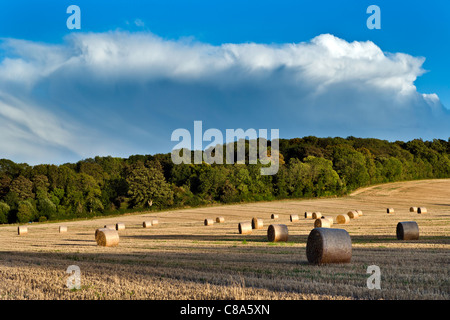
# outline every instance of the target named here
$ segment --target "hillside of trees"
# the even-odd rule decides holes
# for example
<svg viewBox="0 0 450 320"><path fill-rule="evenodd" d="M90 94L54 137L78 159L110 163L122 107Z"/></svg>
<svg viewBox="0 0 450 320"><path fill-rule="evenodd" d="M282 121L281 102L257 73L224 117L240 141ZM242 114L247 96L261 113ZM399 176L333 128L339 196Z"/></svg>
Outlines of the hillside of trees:
<svg viewBox="0 0 450 320"><path fill-rule="evenodd" d="M260 175L261 164L173 164L171 154L135 155L128 158L98 157L61 165L44 165L31 166L4 159L0 159L0 224L61 219L82 218L141 210L157 210L180 207L191 207L210 204L323 196L344 195L357 188L373 184L405 180L436 178L450 178L450 141L441 140L425 141L420 140L388 142L384 140L355 138L328 138L306 137L279 140L279 151L280 165L278 173L272 176Z"/></svg>

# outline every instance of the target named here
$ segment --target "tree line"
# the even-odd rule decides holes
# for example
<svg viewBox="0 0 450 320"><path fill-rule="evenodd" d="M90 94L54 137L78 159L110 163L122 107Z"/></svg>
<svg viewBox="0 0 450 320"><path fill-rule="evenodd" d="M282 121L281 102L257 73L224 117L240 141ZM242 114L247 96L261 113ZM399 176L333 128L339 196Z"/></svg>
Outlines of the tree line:
<svg viewBox="0 0 450 320"><path fill-rule="evenodd" d="M345 138L321 138L310 136L305 138L279 139L279 154L280 166L276 175L266 176L260 174L261 164L173 164L171 154L133 155L128 158L106 157L97 157L60 165L43 164L34 166L5 159L0 159L0 223L21 223L62 219L83 218L136 211L199 206L210 204L325 196L344 195L360 187L381 183L407 180L450 177L450 139L427 141L416 139L408 142L349 137Z"/></svg>

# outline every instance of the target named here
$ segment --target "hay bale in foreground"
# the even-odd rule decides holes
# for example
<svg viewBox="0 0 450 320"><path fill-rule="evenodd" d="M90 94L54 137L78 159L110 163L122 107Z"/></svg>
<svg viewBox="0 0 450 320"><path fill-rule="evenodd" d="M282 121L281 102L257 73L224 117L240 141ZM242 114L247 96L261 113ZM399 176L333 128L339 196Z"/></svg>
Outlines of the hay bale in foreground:
<svg viewBox="0 0 450 320"><path fill-rule="evenodd" d="M143 224L143 228L148 228L152 226L152 222L150 221L144 221Z"/></svg>
<svg viewBox="0 0 450 320"><path fill-rule="evenodd" d="M18 226L17 232L18 230L18 235L24 235L28 233L28 229L27 226Z"/></svg>
<svg viewBox="0 0 450 320"><path fill-rule="evenodd" d="M343 229L319 228L314 228L310 233L307 240L306 251L308 261L313 264L338 263L349 263L352 255L352 248L351 239L347 231Z"/></svg>
<svg viewBox="0 0 450 320"><path fill-rule="evenodd" d="M214 224L214 223L213 219L208 219L208 218L204 220L204 225L206 226L210 226Z"/></svg>
<svg viewBox="0 0 450 320"><path fill-rule="evenodd" d="M314 223L314 227L316 228L320 227L325 228L330 228L331 226L331 225L329 220L324 218L319 218L321 219L316 219Z"/></svg>
<svg viewBox="0 0 450 320"><path fill-rule="evenodd" d="M96 232L96 239L97 245L109 247L116 246L119 244L119 234L117 230L110 229L106 228L101 228L103 229L97 229Z"/></svg>
<svg viewBox="0 0 450 320"><path fill-rule="evenodd" d="M282 224L273 224L268 227L267 235L269 243L270 242L286 242L288 239L288 229L286 225Z"/></svg>
<svg viewBox="0 0 450 320"><path fill-rule="evenodd" d="M314 219L320 219L322 216L321 212L313 212L312 217Z"/></svg>
<svg viewBox="0 0 450 320"><path fill-rule="evenodd" d="M242 222L238 224L238 226L239 234L248 234L252 233L252 223L248 221L244 222Z"/></svg>
<svg viewBox="0 0 450 320"><path fill-rule="evenodd" d="M271 219L275 219L274 220L279 218L279 215L277 214L272 214L271 217Z"/></svg>
<svg viewBox="0 0 450 320"><path fill-rule="evenodd" d="M125 224L123 223L116 223L115 228L117 231L125 230Z"/></svg>
<svg viewBox="0 0 450 320"><path fill-rule="evenodd" d="M304 215L306 219L312 219L312 217L313 213L311 212L305 212Z"/></svg>
<svg viewBox="0 0 450 320"><path fill-rule="evenodd" d="M418 207L417 209L417 213L421 214L425 214L427 213L427 209L424 207Z"/></svg>
<svg viewBox="0 0 450 320"><path fill-rule="evenodd" d="M59 233L66 233L67 231L67 226L59 226Z"/></svg>
<svg viewBox="0 0 450 320"><path fill-rule="evenodd" d="M395 212L394 208L387 208L387 214L393 214Z"/></svg>
<svg viewBox="0 0 450 320"><path fill-rule="evenodd" d="M410 207L409 211L415 213L419 212L418 211L418 208L416 207Z"/></svg>
<svg viewBox="0 0 450 320"><path fill-rule="evenodd" d="M291 214L290 216L290 220L291 222L295 222L299 220L299 219L298 215L295 215Z"/></svg>
<svg viewBox="0 0 450 320"><path fill-rule="evenodd" d="M339 224L348 224L350 221L350 217L346 214L341 214L336 217L336 222Z"/></svg>
<svg viewBox="0 0 450 320"><path fill-rule="evenodd" d="M419 238L419 229L418 224L414 221L407 221L405 222L399 222L397 225L396 231L397 239L400 240L418 240Z"/></svg>
<svg viewBox="0 0 450 320"><path fill-rule="evenodd" d="M352 210L348 212L347 215L348 215L350 219L358 219L359 217L359 215L357 211L356 210Z"/></svg>
<svg viewBox="0 0 450 320"><path fill-rule="evenodd" d="M251 225L252 223L252 229L262 229L263 227L263 220L256 217L255 216L252 220Z"/></svg>
<svg viewBox="0 0 450 320"><path fill-rule="evenodd" d="M216 222L219 223L224 223L225 221L224 217L220 216L216 218Z"/></svg>

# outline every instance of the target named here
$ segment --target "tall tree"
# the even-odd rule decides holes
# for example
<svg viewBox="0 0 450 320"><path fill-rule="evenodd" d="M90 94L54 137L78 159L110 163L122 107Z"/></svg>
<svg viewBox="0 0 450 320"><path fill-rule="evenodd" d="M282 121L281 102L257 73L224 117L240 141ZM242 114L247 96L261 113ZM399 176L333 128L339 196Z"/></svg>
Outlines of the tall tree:
<svg viewBox="0 0 450 320"><path fill-rule="evenodd" d="M33 188L33 184L29 179L24 177L25 176L20 175L15 179L11 182L10 188L10 192L16 193L19 199L19 200L23 200L31 198L34 198Z"/></svg>
<svg viewBox="0 0 450 320"><path fill-rule="evenodd" d="M10 210L10 206L7 204L3 202L0 202L0 224L4 224L8 223L8 215Z"/></svg>
<svg viewBox="0 0 450 320"><path fill-rule="evenodd" d="M145 166L142 161L138 161L130 166L128 175L126 179L129 187L128 190L128 194L132 201L134 207L140 207L156 205L158 207L167 207L173 203L173 192L170 186L165 179L161 169L153 166Z"/></svg>

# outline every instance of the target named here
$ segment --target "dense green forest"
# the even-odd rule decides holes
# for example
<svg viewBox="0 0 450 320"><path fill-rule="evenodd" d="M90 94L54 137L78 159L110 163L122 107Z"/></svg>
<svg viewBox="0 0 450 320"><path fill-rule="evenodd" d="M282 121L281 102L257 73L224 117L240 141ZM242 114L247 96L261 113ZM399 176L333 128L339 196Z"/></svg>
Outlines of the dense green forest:
<svg viewBox="0 0 450 320"><path fill-rule="evenodd" d="M359 187L380 183L406 180L450 177L450 140L423 141L418 139L407 142L356 138L327 138L306 137L279 140L280 169L276 175L266 176L260 174L261 164L173 164L171 154L135 155L128 158L98 157L61 165L36 165L18 164L6 159L0 159L0 223L9 223L90 217L139 210L159 210L169 208L206 205L210 204L338 195L343 195Z"/></svg>

